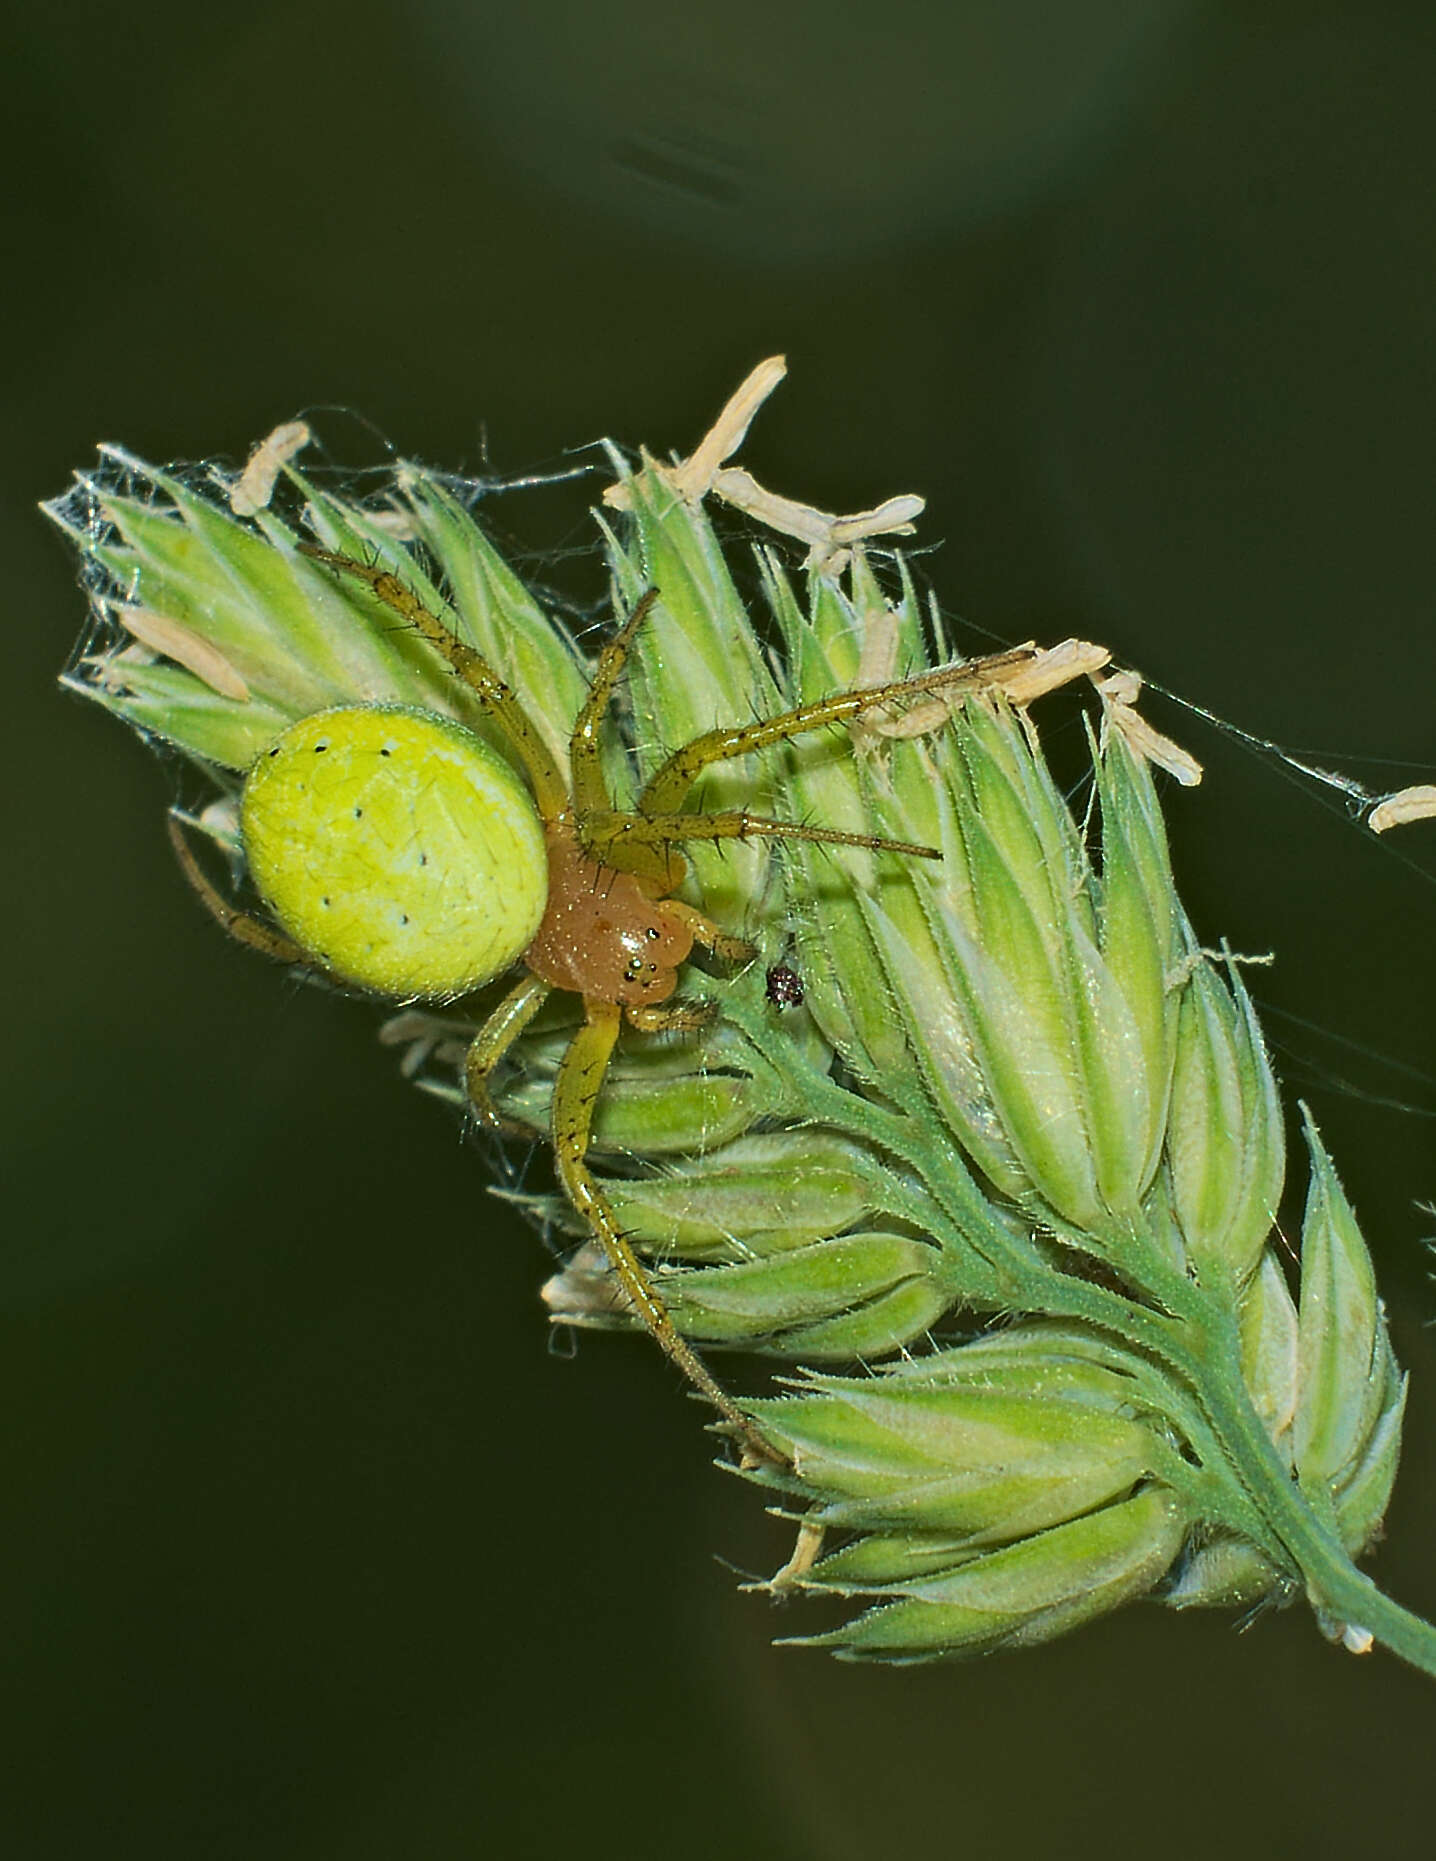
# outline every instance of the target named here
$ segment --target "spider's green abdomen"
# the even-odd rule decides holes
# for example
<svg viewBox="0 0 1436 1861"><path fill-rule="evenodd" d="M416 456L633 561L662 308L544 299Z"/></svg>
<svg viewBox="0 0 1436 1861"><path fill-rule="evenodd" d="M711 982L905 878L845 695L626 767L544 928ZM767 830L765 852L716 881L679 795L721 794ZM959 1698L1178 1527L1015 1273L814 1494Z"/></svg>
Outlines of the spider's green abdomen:
<svg viewBox="0 0 1436 1861"><path fill-rule="evenodd" d="M462 726L426 712L387 706L355 706L319 712L292 725L249 771L242 800L242 833L251 876L283 930L323 967L349 982L394 997L451 997L482 985L513 965L537 932L547 901L547 864L541 823L524 783L498 754Z"/></svg>

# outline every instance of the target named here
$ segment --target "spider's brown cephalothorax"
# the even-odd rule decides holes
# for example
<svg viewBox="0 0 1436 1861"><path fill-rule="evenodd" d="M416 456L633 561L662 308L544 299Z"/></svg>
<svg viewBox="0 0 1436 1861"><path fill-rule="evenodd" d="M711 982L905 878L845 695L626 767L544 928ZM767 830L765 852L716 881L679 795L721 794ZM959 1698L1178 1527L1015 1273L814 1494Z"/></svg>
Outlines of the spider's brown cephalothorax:
<svg viewBox="0 0 1436 1861"><path fill-rule="evenodd" d="M548 903L544 918L523 959L530 970L551 986L632 1006L653 1006L667 1001L677 987L677 970L691 952L695 934L680 914L655 897L652 885L630 873L598 863L581 849L573 822L564 818L547 824L545 836L548 859Z"/></svg>

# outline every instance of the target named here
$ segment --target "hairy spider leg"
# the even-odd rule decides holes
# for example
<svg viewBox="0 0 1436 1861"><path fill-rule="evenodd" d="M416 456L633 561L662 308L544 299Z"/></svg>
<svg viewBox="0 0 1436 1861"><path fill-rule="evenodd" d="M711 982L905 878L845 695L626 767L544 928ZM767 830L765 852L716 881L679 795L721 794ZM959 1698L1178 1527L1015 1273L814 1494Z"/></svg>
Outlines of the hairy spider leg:
<svg viewBox="0 0 1436 1861"><path fill-rule="evenodd" d="M682 883L684 868L671 849L688 842L762 837L851 846L937 861L942 853L934 847L755 816L744 810L686 813L680 805L705 768L832 725L854 720L866 711L935 691L978 689L1031 662L1033 649L1024 648L878 686L840 693L749 725L716 728L697 737L671 756L652 776L639 797L636 812L594 809L579 819L584 846L594 857L671 889ZM631 620L624 632L629 639L635 623Z"/></svg>
<svg viewBox="0 0 1436 1861"><path fill-rule="evenodd" d="M313 967L304 951L261 918L231 904L218 890L200 867L177 815L173 811L166 816L167 833L182 873L210 914L225 932L239 943L286 964Z"/></svg>
<svg viewBox="0 0 1436 1861"><path fill-rule="evenodd" d="M481 1122L497 1128L503 1123L490 1098L488 1080L508 1050L536 1015L551 992L550 985L530 972L493 1009L467 1049L465 1063L466 1094Z"/></svg>
<svg viewBox="0 0 1436 1861"><path fill-rule="evenodd" d="M738 1432L748 1455L771 1461L778 1458L676 1328L649 1275L619 1227L611 1207L587 1165L592 1122L622 1019L643 1033L696 1032L711 1024L718 1010L715 1003L673 1003L623 1007L585 997L585 1023L565 1053L555 1085L552 1124L557 1172L572 1204L597 1234L612 1268L636 1310L665 1353ZM637 601L620 630L604 645L570 740L573 813L590 848L589 820L615 813L601 764L601 728L636 635L659 596L651 587ZM693 907L665 899L665 910L687 928L696 941L728 961L746 961L756 954L753 946L724 932Z"/></svg>
<svg viewBox="0 0 1436 1861"><path fill-rule="evenodd" d="M574 812L585 850L621 870L630 870L674 890L685 876L682 864L665 851L683 842L755 836L783 837L863 847L917 857L940 858L937 849L896 841L774 821L738 810L675 817L670 831L657 826L653 818L615 810L601 769L599 730L637 633L658 598L659 591L651 586L637 601L618 633L605 645L596 667L588 696L575 726L570 747ZM623 854L624 847L665 848L662 859ZM745 960L754 953L745 943L737 960ZM699 939L714 949L711 939Z"/></svg>
<svg viewBox="0 0 1436 1861"><path fill-rule="evenodd" d="M573 812L581 819L591 812L610 812L613 805L602 770L600 748L600 728L615 689L625 667L633 638L658 598L658 589L650 587L637 601L620 630L605 645L598 660L587 697L575 723L570 743Z"/></svg>
<svg viewBox="0 0 1436 1861"><path fill-rule="evenodd" d="M603 777L599 755L601 723L626 664L636 634L658 598L659 590L651 586L637 601L618 633L605 645L596 667L588 696L571 738L572 795L586 851L610 853L620 844L672 846L684 840L713 840L761 835L790 837L874 848L923 857L941 857L935 848L776 822L738 810L681 817L700 824L680 833L656 831L640 816L615 810ZM682 882L682 871L648 874L675 886ZM743 944L741 961L753 954L751 946ZM620 870L629 869L622 857L612 862ZM652 862L640 862L636 868L641 872ZM710 949L715 947L711 939L702 939Z"/></svg>
<svg viewBox="0 0 1436 1861"><path fill-rule="evenodd" d="M651 815L612 812L584 819L583 834L586 849L605 863L621 870L650 871L650 867L635 857L643 849L725 839L772 838L856 847L933 860L942 859L940 850L926 845L766 818L738 810L711 813L685 812Z"/></svg>
<svg viewBox="0 0 1436 1861"><path fill-rule="evenodd" d="M978 690L996 683L1006 674L1030 664L1036 656L1034 649L1023 648L877 686L842 692L749 725L720 727L698 736L673 754L649 779L638 800L638 812L651 818L676 814L696 779L710 766L831 725L849 722L870 710L930 692Z"/></svg>
<svg viewBox="0 0 1436 1861"><path fill-rule="evenodd" d="M300 542L298 552L342 574L349 575L367 583L376 597L398 614L440 653L460 679L476 696L504 732L529 777L538 811L546 822L560 816L568 805L568 792L558 766L521 702L478 651L466 644L455 630L433 612L389 569Z"/></svg>
<svg viewBox="0 0 1436 1861"><path fill-rule="evenodd" d="M557 1174L572 1204L596 1233L618 1281L643 1322L671 1360L715 1408L744 1445L744 1459L787 1465L783 1457L768 1445L677 1328L587 1165L592 1122L600 1091L620 1029L624 1012L617 1003L585 998L585 1020L566 1049L558 1071L553 1098L553 1136Z"/></svg>

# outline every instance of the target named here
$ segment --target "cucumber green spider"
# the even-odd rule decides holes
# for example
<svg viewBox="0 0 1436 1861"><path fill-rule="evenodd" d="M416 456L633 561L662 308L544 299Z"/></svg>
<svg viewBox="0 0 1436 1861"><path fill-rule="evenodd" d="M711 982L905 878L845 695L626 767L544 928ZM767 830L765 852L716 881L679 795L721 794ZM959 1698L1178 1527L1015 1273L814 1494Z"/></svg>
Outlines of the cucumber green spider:
<svg viewBox="0 0 1436 1861"><path fill-rule="evenodd" d="M523 773L464 727L427 712L390 705L352 705L313 714L290 726L250 769L244 785L240 823L249 872L274 922L236 908L205 878L174 820L170 831L184 872L220 925L249 946L384 997L452 1001L520 966L522 974L474 1036L466 1061L467 1093L479 1117L494 1120L488 1084L503 1056L555 988L580 995L585 1016L561 1060L552 1099L552 1136L558 1180L596 1236L633 1307L671 1359L720 1413L750 1457L777 1458L676 1327L587 1164L594 1112L622 1023L647 1033L697 1030L713 1018L712 1004L669 1001L695 943L727 963L750 962L758 951L673 895L687 877L681 844L758 836L856 846L929 860L941 857L935 848L759 817L740 810L685 812L682 804L702 772L713 765L926 693L957 695L992 684L1034 658L1029 648L825 698L762 721L707 731L674 753L648 780L632 810L618 809L610 796L599 756L600 729L637 631L659 594L650 588L601 652L561 770L518 698L482 658L387 569L303 545L305 554L362 583L431 644L485 707Z"/></svg>

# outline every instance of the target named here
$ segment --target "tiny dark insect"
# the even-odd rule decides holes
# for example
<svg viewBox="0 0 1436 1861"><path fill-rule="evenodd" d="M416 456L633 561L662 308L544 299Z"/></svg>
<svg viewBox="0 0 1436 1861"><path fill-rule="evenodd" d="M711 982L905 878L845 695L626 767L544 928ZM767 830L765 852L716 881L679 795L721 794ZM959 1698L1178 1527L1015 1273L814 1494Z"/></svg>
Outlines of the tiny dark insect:
<svg viewBox="0 0 1436 1861"><path fill-rule="evenodd" d="M769 1002L780 1008L801 1006L806 998L801 976L784 962L768 968L766 979L766 997Z"/></svg>

